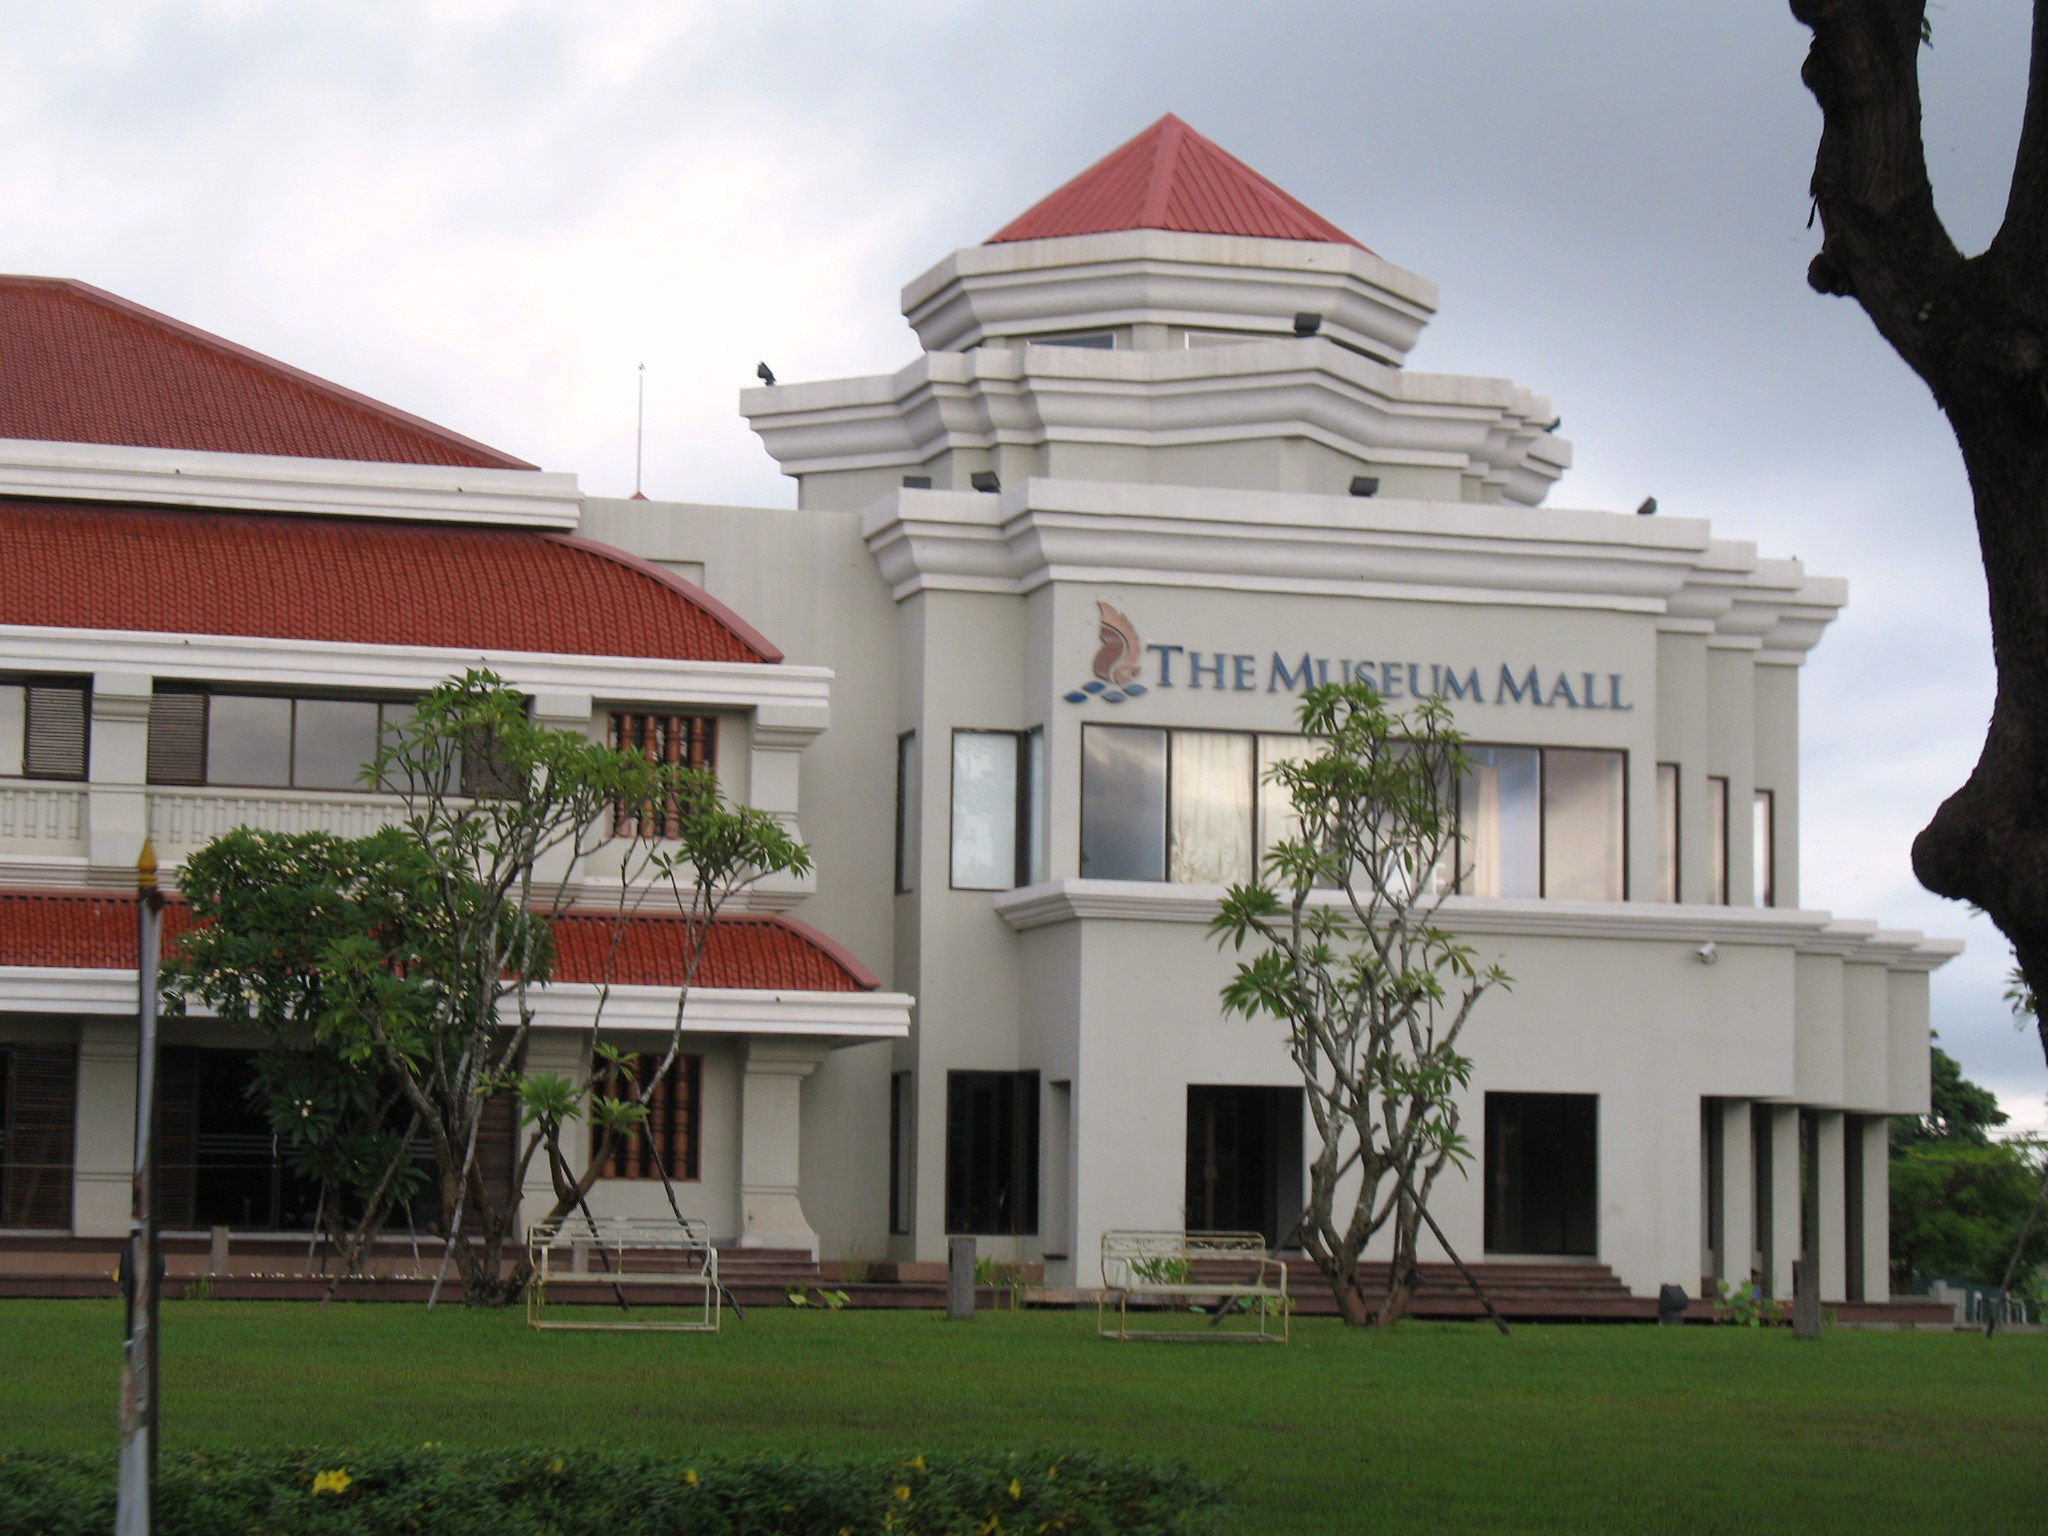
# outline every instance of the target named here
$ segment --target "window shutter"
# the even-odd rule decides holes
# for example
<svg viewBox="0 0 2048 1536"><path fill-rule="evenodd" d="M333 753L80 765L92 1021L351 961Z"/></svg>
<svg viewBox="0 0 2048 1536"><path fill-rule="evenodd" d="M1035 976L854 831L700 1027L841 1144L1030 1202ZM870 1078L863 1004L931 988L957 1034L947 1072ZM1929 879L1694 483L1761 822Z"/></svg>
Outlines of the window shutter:
<svg viewBox="0 0 2048 1536"><path fill-rule="evenodd" d="M0 1227L67 1230L71 1228L78 1054L75 1044L39 1046L19 1045L0 1050L0 1138Z"/></svg>
<svg viewBox="0 0 2048 1536"><path fill-rule="evenodd" d="M716 772L717 717L616 711L611 717L611 746L640 754L657 763L685 765L693 769ZM631 806L622 803L615 808L614 833L622 837L679 837L682 806L672 802L666 805Z"/></svg>
<svg viewBox="0 0 2048 1536"><path fill-rule="evenodd" d="M150 784L197 785L205 783L206 757L207 695L201 691L159 690L152 695L147 744L147 779Z"/></svg>
<svg viewBox="0 0 2048 1536"><path fill-rule="evenodd" d="M88 691L82 684L30 685L26 691L26 722L24 770L27 777L54 779L83 779L86 774Z"/></svg>

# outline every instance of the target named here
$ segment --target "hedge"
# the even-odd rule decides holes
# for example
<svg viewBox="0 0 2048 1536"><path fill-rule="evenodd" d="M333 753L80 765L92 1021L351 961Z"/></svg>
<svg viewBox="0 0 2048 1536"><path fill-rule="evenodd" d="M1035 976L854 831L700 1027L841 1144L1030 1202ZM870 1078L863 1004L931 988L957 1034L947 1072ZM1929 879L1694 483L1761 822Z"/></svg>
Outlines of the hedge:
<svg viewBox="0 0 2048 1536"><path fill-rule="evenodd" d="M205 1453L164 1456L160 1467L158 1536L379 1536L416 1531L426 1536L870 1536L1039 1536L1191 1536L1216 1530L1220 1490L1176 1464L1072 1453L1029 1452L831 1459L770 1454L691 1457L543 1449L457 1450L430 1444L412 1449ZM0 1531L12 1536L108 1536L113 1526L115 1487L111 1457L0 1453Z"/></svg>

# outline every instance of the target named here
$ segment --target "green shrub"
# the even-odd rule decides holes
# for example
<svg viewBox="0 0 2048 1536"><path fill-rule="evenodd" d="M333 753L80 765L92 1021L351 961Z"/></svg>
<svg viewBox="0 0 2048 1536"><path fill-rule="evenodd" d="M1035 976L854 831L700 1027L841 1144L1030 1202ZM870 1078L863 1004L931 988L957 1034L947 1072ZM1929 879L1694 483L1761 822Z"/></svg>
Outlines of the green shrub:
<svg viewBox="0 0 2048 1536"><path fill-rule="evenodd" d="M952 1536L1052 1532L1091 1536L1187 1536L1213 1530L1219 1490L1177 1465L1083 1454L1011 1453L832 1460L786 1455L652 1456L611 1452L445 1449L429 1445L413 1449L167 1455L160 1469L158 1536L385 1536L416 1531L429 1536L869 1536L871 1532ZM12 1536L105 1536L112 1530L115 1493L112 1457L0 1453L0 1530Z"/></svg>

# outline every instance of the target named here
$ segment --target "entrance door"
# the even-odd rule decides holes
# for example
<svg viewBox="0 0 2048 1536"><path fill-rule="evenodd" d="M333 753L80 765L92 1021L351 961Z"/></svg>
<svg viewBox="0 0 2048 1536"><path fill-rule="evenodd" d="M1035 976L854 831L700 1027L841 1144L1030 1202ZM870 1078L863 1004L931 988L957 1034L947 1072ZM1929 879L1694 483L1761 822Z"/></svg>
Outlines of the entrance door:
<svg viewBox="0 0 2048 1536"><path fill-rule="evenodd" d="M1190 1084L1187 1091L1187 1143L1185 1220L1188 1230L1261 1232L1272 1246L1295 1224L1301 1205L1301 1089Z"/></svg>
<svg viewBox="0 0 2048 1536"><path fill-rule="evenodd" d="M1496 1253L1589 1256L1597 1254L1597 1099L1596 1095L1488 1092L1485 1097L1485 1249Z"/></svg>

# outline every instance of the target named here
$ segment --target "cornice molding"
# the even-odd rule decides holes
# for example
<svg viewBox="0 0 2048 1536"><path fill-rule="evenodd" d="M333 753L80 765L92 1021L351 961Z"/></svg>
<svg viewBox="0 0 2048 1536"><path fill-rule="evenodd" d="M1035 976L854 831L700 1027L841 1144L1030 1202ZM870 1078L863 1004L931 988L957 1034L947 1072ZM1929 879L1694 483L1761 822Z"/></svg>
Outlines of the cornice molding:
<svg viewBox="0 0 2048 1536"><path fill-rule="evenodd" d="M1885 966L1888 970L1932 971L1962 952L1963 942L1901 930L1881 930L1872 922L1836 919L1823 911L1641 903L1598 903L1453 897L1445 902L1438 921L1459 936L1518 937L1758 945ZM995 895L994 910L1017 932L1087 919L1205 926L1215 916L1226 890L1223 886L1092 880L1048 882ZM1336 905L1340 897L1317 897L1318 904Z"/></svg>
<svg viewBox="0 0 2048 1536"><path fill-rule="evenodd" d="M582 501L574 474L528 470L397 464L11 439L0 439L0 495L357 517L467 523L564 531L576 528Z"/></svg>

